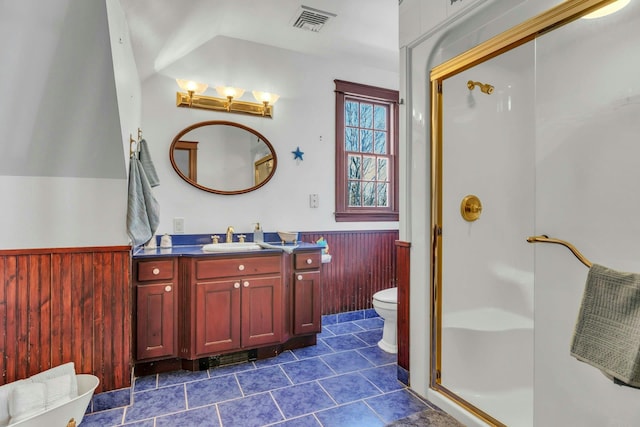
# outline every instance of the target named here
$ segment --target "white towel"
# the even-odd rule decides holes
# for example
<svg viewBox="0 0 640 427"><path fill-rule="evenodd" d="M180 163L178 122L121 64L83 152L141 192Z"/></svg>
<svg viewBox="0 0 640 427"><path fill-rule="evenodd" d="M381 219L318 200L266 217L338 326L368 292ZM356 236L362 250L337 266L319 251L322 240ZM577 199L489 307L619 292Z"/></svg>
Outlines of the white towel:
<svg viewBox="0 0 640 427"><path fill-rule="evenodd" d="M152 193L151 186L139 159L134 155L130 160L127 219L127 231L131 239L134 246L143 244L151 239L154 235L159 224L159 205Z"/></svg>
<svg viewBox="0 0 640 427"><path fill-rule="evenodd" d="M150 155L146 140L143 139L139 141L139 152L138 156L148 180L151 187L159 186L160 182L156 170Z"/></svg>

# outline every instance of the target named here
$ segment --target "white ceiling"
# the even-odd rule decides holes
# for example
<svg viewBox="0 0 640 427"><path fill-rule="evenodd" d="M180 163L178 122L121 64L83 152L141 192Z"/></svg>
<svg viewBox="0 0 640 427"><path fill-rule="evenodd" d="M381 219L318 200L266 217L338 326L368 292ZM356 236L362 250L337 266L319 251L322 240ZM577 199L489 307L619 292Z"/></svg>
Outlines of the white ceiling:
<svg viewBox="0 0 640 427"><path fill-rule="evenodd" d="M315 56L352 59L364 65L391 71L398 71L398 0L164 0L120 0L129 25L130 35L137 66L141 80L162 71L195 49L205 45L220 36L273 46ZM338 15L329 19L319 33L293 27L293 22L300 10L301 4Z"/></svg>

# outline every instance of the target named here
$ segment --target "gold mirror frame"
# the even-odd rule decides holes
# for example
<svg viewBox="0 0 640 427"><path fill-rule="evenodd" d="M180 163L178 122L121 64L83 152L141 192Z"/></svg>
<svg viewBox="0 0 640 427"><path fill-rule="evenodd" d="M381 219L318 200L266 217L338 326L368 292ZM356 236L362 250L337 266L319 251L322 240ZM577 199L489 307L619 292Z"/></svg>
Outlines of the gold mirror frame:
<svg viewBox="0 0 640 427"><path fill-rule="evenodd" d="M270 142L261 134L253 129L238 123L227 121L214 120L196 123L184 129L177 134L170 145L169 151L170 161L173 168L178 175L185 181L196 188L212 193L224 195L234 195L246 193L256 190L264 185L271 180L275 173L277 166L277 156L274 148ZM200 184L193 178L196 176L197 160L195 160L197 153L192 150L193 145L198 143L191 141L183 141L182 138L191 131L198 128L206 126L213 126L218 125L232 126L246 131L253 134L262 142L266 145L270 152L269 156L269 165L268 174L259 176L264 179L260 182L254 182L253 186L247 188L236 190L223 190L211 188ZM178 165L174 155L175 150L185 150L189 150L189 170L186 175ZM206 141L199 143L206 144Z"/></svg>
<svg viewBox="0 0 640 427"><path fill-rule="evenodd" d="M449 390L441 384L441 367L442 301L440 297L442 293L442 228L443 224L442 209L442 107L443 100L442 87L444 80L513 49L555 29L565 25L595 10L614 2L616 0L569 0L542 13L433 68L430 74L431 116L431 260L430 282L432 296L431 309L430 356L430 387L442 394L489 424L500 427L505 425Z"/></svg>

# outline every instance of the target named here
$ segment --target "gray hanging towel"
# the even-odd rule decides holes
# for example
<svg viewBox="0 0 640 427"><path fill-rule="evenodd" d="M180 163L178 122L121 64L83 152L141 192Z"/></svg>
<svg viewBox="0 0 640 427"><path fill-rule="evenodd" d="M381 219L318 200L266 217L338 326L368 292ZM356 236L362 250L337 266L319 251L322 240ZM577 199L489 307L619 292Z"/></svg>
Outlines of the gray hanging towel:
<svg viewBox="0 0 640 427"><path fill-rule="evenodd" d="M130 160L128 195L127 222L127 231L131 239L134 247L145 243L153 237L159 224L159 205L152 193L152 189L139 159L134 155Z"/></svg>
<svg viewBox="0 0 640 427"><path fill-rule="evenodd" d="M160 183L159 179L150 155L146 140L143 139L139 141L139 159L141 163L150 185L153 187L158 186Z"/></svg>
<svg viewBox="0 0 640 427"><path fill-rule="evenodd" d="M599 369L606 375L617 383L636 387L640 386L640 274L615 271L602 266L594 264L589 271L571 345L571 355L579 360L587 363Z"/></svg>

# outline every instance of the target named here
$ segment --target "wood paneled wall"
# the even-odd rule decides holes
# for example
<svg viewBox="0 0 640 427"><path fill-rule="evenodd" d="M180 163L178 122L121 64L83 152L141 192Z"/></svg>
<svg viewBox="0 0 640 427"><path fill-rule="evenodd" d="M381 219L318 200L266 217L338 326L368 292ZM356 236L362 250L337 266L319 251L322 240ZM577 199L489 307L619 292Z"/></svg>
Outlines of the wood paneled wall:
<svg viewBox="0 0 640 427"><path fill-rule="evenodd" d="M0 250L0 366L2 374L1 384L21 379L66 362L74 362L77 373L92 373L101 380L97 392L117 389L130 386L132 361L131 352L131 288L130 283L131 259L130 246L119 247Z"/></svg>
<svg viewBox="0 0 640 427"><path fill-rule="evenodd" d="M395 286L396 270L396 251L395 242L398 238L398 230L382 230L380 231L346 231L308 232L300 233L300 240L308 242L315 241L321 237L327 241L332 259L331 263L323 264L321 268L322 303L322 314L330 314L372 308L372 296L377 291Z"/></svg>
<svg viewBox="0 0 640 427"><path fill-rule="evenodd" d="M397 338L398 348L398 365L409 371L409 336L410 313L409 309L410 295L410 242L396 241L397 255L397 275L398 297L398 334Z"/></svg>

